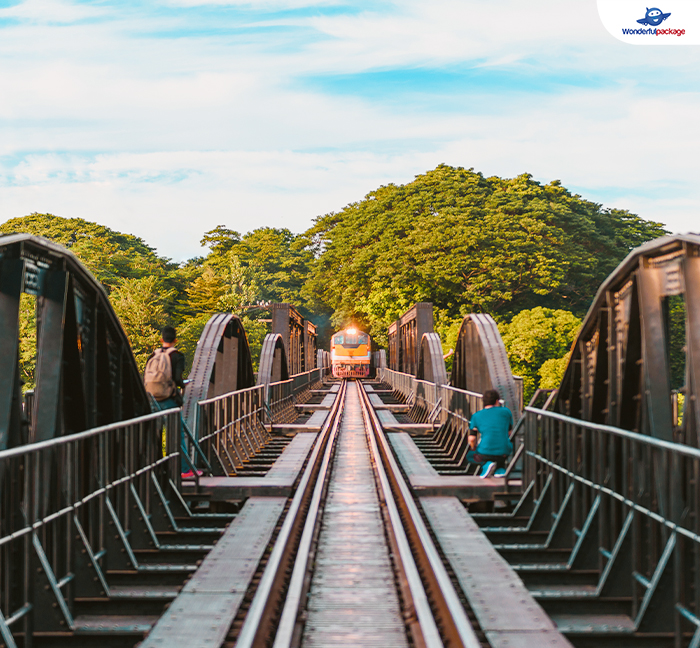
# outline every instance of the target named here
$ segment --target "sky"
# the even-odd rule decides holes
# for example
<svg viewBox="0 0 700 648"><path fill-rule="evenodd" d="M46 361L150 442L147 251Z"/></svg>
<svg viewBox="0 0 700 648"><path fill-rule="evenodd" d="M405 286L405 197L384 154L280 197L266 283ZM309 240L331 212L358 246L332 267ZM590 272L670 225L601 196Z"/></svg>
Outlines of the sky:
<svg viewBox="0 0 700 648"><path fill-rule="evenodd" d="M82 218L142 237L162 255L180 261L203 253L201 235L220 224L243 233L264 225L304 232L318 216L340 209L386 183L404 184L441 163L505 177L529 173L542 184L558 178L571 191L607 207L619 207L666 225L672 232L700 231L700 166L700 46L636 46L616 40L601 23L595 0L383 0L346 2L330 0L118 0L0 0L0 221L35 212Z"/></svg>

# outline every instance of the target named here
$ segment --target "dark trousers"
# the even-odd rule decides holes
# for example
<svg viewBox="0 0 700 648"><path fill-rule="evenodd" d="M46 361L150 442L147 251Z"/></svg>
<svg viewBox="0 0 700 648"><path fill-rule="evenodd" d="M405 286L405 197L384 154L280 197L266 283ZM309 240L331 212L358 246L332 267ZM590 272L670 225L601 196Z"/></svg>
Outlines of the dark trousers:
<svg viewBox="0 0 700 648"><path fill-rule="evenodd" d="M467 463L482 465L488 462L496 462L497 468L506 468L508 455L492 455L478 454L477 451L471 450L467 453Z"/></svg>
<svg viewBox="0 0 700 648"><path fill-rule="evenodd" d="M189 464L184 457L187 455L187 446L185 438L184 425L184 421L181 424L181 472L185 473L190 470ZM161 411L182 406L177 401L175 397L172 397L162 401L155 401L158 407Z"/></svg>

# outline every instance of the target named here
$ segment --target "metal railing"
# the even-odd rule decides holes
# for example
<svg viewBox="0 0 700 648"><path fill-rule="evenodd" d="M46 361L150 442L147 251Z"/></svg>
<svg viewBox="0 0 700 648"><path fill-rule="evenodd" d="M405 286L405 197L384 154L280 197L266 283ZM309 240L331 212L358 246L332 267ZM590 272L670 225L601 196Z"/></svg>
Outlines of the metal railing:
<svg viewBox="0 0 700 648"><path fill-rule="evenodd" d="M629 597L636 631L647 633L673 633L679 645L684 645L688 635L693 634L692 646L700 645L700 450L609 426L587 422L535 408L526 408L524 484L529 484L535 505L533 518L553 520L561 544L573 547L569 567L596 570L600 573L597 589L600 596Z"/></svg>
<svg viewBox="0 0 700 648"><path fill-rule="evenodd" d="M74 602L77 597L109 596L107 570L140 569L135 550L159 548L156 531L168 530L166 493L179 484L180 409L173 409L67 436L0 451L0 638L9 647L16 646L13 635L22 634L25 646L30 646L34 633L71 631L74 623Z"/></svg>
<svg viewBox="0 0 700 648"><path fill-rule="evenodd" d="M235 475L245 462L257 454L269 439L270 435L263 422L266 416L265 389L264 385L260 385L200 401L197 405L197 418L199 446L210 465L215 475Z"/></svg>
<svg viewBox="0 0 700 648"><path fill-rule="evenodd" d="M268 400L267 402L269 410L268 423L275 423L292 422L296 417L295 405L296 399L296 394L294 388L294 378L288 380L270 384L268 390Z"/></svg>
<svg viewBox="0 0 700 648"><path fill-rule="evenodd" d="M330 373L330 367L319 367L312 370L292 376L293 386L293 390L296 395L305 390L309 389L314 385L321 381L324 376Z"/></svg>
<svg viewBox="0 0 700 648"><path fill-rule="evenodd" d="M215 475L235 475L244 465L260 451L271 438L271 424L293 421L296 417L295 402L300 393L311 388L328 372L328 368L319 368L294 376L288 380L239 390L201 401L197 405L197 439L202 453Z"/></svg>
<svg viewBox="0 0 700 648"><path fill-rule="evenodd" d="M465 434L468 429L469 419L473 413L483 408L482 395L474 392L457 389L447 385L439 385L426 381L420 380L408 374L400 373L389 369L379 368L377 372L377 378L386 383L394 390L403 395L407 402L412 405L411 414L417 422L427 422L441 426L448 425L461 434Z"/></svg>

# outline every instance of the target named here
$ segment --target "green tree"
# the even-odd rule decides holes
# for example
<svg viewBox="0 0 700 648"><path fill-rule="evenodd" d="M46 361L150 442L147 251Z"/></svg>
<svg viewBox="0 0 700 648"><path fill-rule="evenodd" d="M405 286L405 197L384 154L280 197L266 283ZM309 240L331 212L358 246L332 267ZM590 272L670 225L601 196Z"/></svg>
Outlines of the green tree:
<svg viewBox="0 0 700 648"><path fill-rule="evenodd" d="M214 255L223 255L229 252L234 246L240 242L240 234L233 230L228 229L223 225L219 225L212 230L206 232L200 242L200 245L208 247Z"/></svg>
<svg viewBox="0 0 700 648"><path fill-rule="evenodd" d="M261 351L265 337L270 332L270 328L268 324L258 319L254 319L245 315L242 319L242 323L245 330L249 346L254 371L258 372Z"/></svg>
<svg viewBox="0 0 700 648"><path fill-rule="evenodd" d="M37 354L36 308L36 298L32 295L22 293L20 297L19 322L19 360L20 378L23 382L23 391L35 389L35 373Z"/></svg>
<svg viewBox="0 0 700 648"><path fill-rule="evenodd" d="M120 320L130 342L139 370L143 372L147 358L150 354L160 343L160 331L169 319L165 307L172 295L164 286L161 280L154 276L140 278L126 278L113 290L110 296L110 300L115 311Z"/></svg>
<svg viewBox="0 0 700 648"><path fill-rule="evenodd" d="M209 265L203 268L201 272L190 284L187 289L187 293L189 305L195 315L203 313L214 313L221 299L226 292L226 288L223 278L217 274L216 269Z"/></svg>
<svg viewBox="0 0 700 648"><path fill-rule="evenodd" d="M175 266L166 259L158 257L153 249L141 239L135 236L114 231L104 226L78 218L64 218L48 214L33 213L28 216L10 219L0 225L0 234L23 233L44 237L70 249L103 285L109 290L120 283L121 279L129 277L134 278L156 273L162 275Z"/></svg>
<svg viewBox="0 0 700 648"><path fill-rule="evenodd" d="M230 285L233 274L232 263L241 266L234 272L239 274L244 273L247 284L256 286L257 298L264 301L292 303L304 310L305 300L302 289L307 278L313 255L309 247L309 239L302 235L296 235L287 229L265 227L259 228L247 233L241 238L237 233L221 225L205 234L201 244L210 246L211 251L204 261L204 267L210 268L210 279L214 277L223 283ZM231 261L235 257L237 261Z"/></svg>
<svg viewBox="0 0 700 648"><path fill-rule="evenodd" d="M238 256L232 250L225 256L227 263L222 274L224 290L216 306L217 311L221 312L242 313L246 307L255 303L259 300L260 290L253 271L248 267L243 266Z"/></svg>
<svg viewBox="0 0 700 648"><path fill-rule="evenodd" d="M206 312L186 318L177 328L178 350L185 355L186 376L188 374L195 356L197 345L205 326L211 317L211 313Z"/></svg>
<svg viewBox="0 0 700 648"><path fill-rule="evenodd" d="M442 348L445 359L446 368L448 372L452 372L453 355L461 326L463 321L463 317L452 318L444 316L444 313L438 312L435 317L435 332L439 335L442 342Z"/></svg>
<svg viewBox="0 0 700 648"><path fill-rule="evenodd" d="M511 179L487 178L471 170L441 165L404 186L386 185L368 194L364 200L348 205L342 211L319 217L307 234L316 259L305 292L317 294L319 300L333 311L332 323L339 325L351 319L370 329L376 339L384 334L390 322L416 301L431 301L442 317L455 318L470 312L488 312L503 321L518 312L538 306L568 310L582 316L600 284L634 245L666 233L660 224L649 222L622 210L607 210L566 190L558 180L542 186L527 173Z"/></svg>
<svg viewBox="0 0 700 648"><path fill-rule="evenodd" d="M686 312L684 295L674 295L666 298L666 319L668 330L668 346L670 369L670 381L672 390L677 390L685 386L686 372Z"/></svg>
<svg viewBox="0 0 700 648"><path fill-rule="evenodd" d="M506 348L513 373L523 377L525 401L529 399L539 385L538 377L544 379L549 389L567 363L564 358L570 349L576 334L581 327L581 320L569 311L539 307L519 312L509 323L500 325L499 328Z"/></svg>
<svg viewBox="0 0 700 648"><path fill-rule="evenodd" d="M560 385L571 355L569 352L560 358L552 358L545 361L537 372L540 378L539 388L543 389L558 389Z"/></svg>

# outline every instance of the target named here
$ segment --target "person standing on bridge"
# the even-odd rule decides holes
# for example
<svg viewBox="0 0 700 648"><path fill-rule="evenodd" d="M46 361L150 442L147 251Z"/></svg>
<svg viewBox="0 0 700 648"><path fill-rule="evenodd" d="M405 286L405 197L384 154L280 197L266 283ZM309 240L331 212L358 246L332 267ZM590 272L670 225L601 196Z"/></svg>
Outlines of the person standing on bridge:
<svg viewBox="0 0 700 648"><path fill-rule="evenodd" d="M183 401L180 389L184 389L183 374L185 363L185 356L176 349L176 330L171 326L165 326L161 332L161 340L162 346L154 351L147 360L144 375L144 382L147 392L153 396L160 410L181 406Z"/></svg>
<svg viewBox="0 0 700 648"><path fill-rule="evenodd" d="M481 477L490 477L498 469L505 469L507 457L512 453L513 447L509 437L509 432L513 426L513 417L511 411L506 407L499 406L500 396L496 390L486 390L483 395L484 408L474 413L470 420L470 428L468 441L471 449L467 454L467 462L481 466Z"/></svg>
<svg viewBox="0 0 700 648"><path fill-rule="evenodd" d="M182 406L183 401L181 392L184 388L183 375L185 360L185 356L176 349L176 330L170 326L165 326L161 332L161 348L156 349L148 358L144 373L144 384L147 392L151 395L156 407L161 411ZM194 473L190 469L186 458L187 452L183 420L181 436L181 470L183 478L192 478Z"/></svg>

